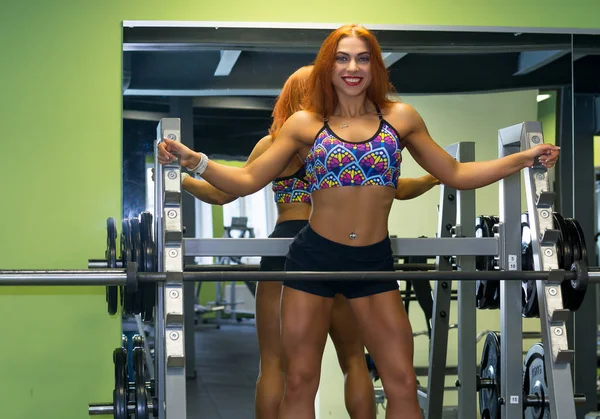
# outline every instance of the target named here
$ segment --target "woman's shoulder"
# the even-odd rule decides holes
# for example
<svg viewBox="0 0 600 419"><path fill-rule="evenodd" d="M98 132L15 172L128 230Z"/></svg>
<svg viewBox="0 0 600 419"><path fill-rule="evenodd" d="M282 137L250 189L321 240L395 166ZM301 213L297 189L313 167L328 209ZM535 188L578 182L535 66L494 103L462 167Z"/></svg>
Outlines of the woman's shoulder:
<svg viewBox="0 0 600 419"><path fill-rule="evenodd" d="M312 124L316 123L323 124L323 117L314 112L306 110L301 110L294 113L287 121L293 120L297 124Z"/></svg>
<svg viewBox="0 0 600 419"><path fill-rule="evenodd" d="M413 115L417 112L412 106L406 103L402 102L392 102L382 110L383 116L386 117L404 117Z"/></svg>

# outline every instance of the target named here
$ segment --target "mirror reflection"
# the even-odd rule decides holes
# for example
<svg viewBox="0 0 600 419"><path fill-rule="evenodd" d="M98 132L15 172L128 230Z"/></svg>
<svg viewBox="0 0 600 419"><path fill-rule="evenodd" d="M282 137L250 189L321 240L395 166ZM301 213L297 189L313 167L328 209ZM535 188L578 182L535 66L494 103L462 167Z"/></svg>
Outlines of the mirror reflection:
<svg viewBox="0 0 600 419"><path fill-rule="evenodd" d="M175 27L124 27L123 38L123 218L136 217L142 211L153 211L153 147L158 119L169 117L182 118L182 143L206 154L211 160L242 167L259 140L269 133L274 105L285 81L299 68L311 64L330 29ZM592 70L591 58L573 54L571 34L440 31L375 30L394 91L389 97L410 104L421 114L433 139L442 147L459 142L474 142L476 161L498 158L498 129L526 121L541 121L546 142L561 144L571 131L572 66L582 64L586 72ZM188 417L225 418L253 418L256 406L267 406L269 401L256 394L261 346L267 345L274 332L256 337L256 324L262 320L273 329L273 319L261 318L255 283L205 283L192 290L195 297L193 354L188 354ZM184 221L187 237L269 237L278 222L277 191L270 187L230 202L216 200L216 206L184 195ZM398 237L434 237L437 232L439 189L435 183L424 185L417 199L395 200L390 214L389 233ZM344 385L339 348L329 338L324 353L316 407L318 414L330 417L353 417L344 398ZM414 363L419 386L427 386L429 338L432 316L414 294L409 312L415 347ZM455 329L450 329L443 418L457 417L456 371L457 353ZM498 215L498 184L476 190L477 214ZM499 330L498 311L477 311L479 339L477 354L481 354L486 330ZM192 257L187 263L208 264L259 265L260 257L233 257L225 258ZM426 173L408 153L403 153L401 179L426 179ZM371 365L369 384L375 388L377 417L385 417L386 399L375 371ZM539 320L527 319L523 330L539 334ZM551 174L558 194L567 189L562 176ZM131 319L124 319L124 333L137 333L138 325ZM278 383L263 383L267 395L277 397ZM451 307L450 323L456 323L456 307ZM403 282L400 286L409 304L411 299ZM146 324L151 340L153 328Z"/></svg>

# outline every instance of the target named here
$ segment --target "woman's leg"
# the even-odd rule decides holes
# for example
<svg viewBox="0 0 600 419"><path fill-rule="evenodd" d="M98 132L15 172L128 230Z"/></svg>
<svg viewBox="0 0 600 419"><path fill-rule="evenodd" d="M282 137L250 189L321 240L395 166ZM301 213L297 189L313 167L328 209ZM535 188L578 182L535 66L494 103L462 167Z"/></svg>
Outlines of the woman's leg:
<svg viewBox="0 0 600 419"><path fill-rule="evenodd" d="M376 415L374 388L366 364L364 348L355 317L346 298L337 293L334 300L329 333L335 346L340 366L345 378L345 403L350 419L375 419Z"/></svg>
<svg viewBox="0 0 600 419"><path fill-rule="evenodd" d="M333 299L312 294L284 286L281 301L281 332L285 378L285 390L279 413L279 419L308 419L315 418L314 403L319 384L322 357L329 329Z"/></svg>
<svg viewBox="0 0 600 419"><path fill-rule="evenodd" d="M413 365L413 339L411 326L402 302L399 290L395 290L348 300L358 322L363 340L377 367L387 399L386 418L421 419L421 414L417 396L416 378Z"/></svg>
<svg viewBox="0 0 600 419"><path fill-rule="evenodd" d="M280 302L282 286L281 282L262 281L257 284L256 301L256 327L260 356L259 373L256 385L255 406L255 419L277 419L279 406L282 400L284 383L280 334Z"/></svg>

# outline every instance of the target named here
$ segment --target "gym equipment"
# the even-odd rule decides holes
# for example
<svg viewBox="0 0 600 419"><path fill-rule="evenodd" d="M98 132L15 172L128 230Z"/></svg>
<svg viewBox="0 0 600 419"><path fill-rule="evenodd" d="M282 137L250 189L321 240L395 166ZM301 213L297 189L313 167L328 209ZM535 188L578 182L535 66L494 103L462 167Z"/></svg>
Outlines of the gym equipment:
<svg viewBox="0 0 600 419"><path fill-rule="evenodd" d="M122 220L122 229L120 237L120 257L117 259L116 244L117 232L113 218L107 218L107 247L105 252L106 260L99 263L106 263L108 268L126 267L128 263L134 262L139 272L157 272L156 249L152 235L153 225L152 214L143 211L138 218ZM141 283L138 289L136 284L131 283L129 287L110 285L106 286L106 291L109 315L115 315L120 305L124 315L141 314L144 321L152 321L156 294L155 286ZM95 266L100 265L96 262Z"/></svg>
<svg viewBox="0 0 600 419"><path fill-rule="evenodd" d="M112 414L115 419L150 419L150 413L156 418L157 412L157 402L155 396L155 387L153 382L149 381L145 364L144 342L142 337L138 335L133 337L133 358L134 374L133 381L129 381L128 372L127 339L123 335L123 345L115 349L113 353L115 380L115 388L113 392L113 404L90 404L88 411L89 415L108 415Z"/></svg>
<svg viewBox="0 0 600 419"><path fill-rule="evenodd" d="M559 269L571 269L573 263L582 261L587 264L587 253L585 240L580 225L575 219L562 217L559 213L553 213L553 225L558 234L556 250ZM587 285L585 282L573 283L566 281L561 284L561 296L564 308L575 311L582 305ZM522 311L523 317L539 317L536 282L524 279L522 286L523 309ZM531 232L529 226L529 215L525 213L521 216L522 236L522 261L523 271L533 270L533 255L531 243Z"/></svg>
<svg viewBox="0 0 600 419"><path fill-rule="evenodd" d="M478 385L481 419L500 419L501 407L505 402L501 396L500 373L501 369L500 348L500 338L498 334L492 331L487 334L481 358L481 374L477 377ZM530 348L525 357L523 367L523 374L522 395L524 415L524 419L550 419L550 411L548 407L548 392L543 344L537 343ZM585 395L573 395L575 404L585 403Z"/></svg>
<svg viewBox="0 0 600 419"><path fill-rule="evenodd" d="M501 334L499 359L505 363L492 381L489 369L479 381L480 390L490 390L490 384L499 388L502 418L519 418L525 409L544 403L553 419L572 419L575 415L570 362L574 356L567 343L565 323L571 313L563 299L563 286L584 293L588 281L598 282L600 271L587 269L582 238L577 242L572 239L581 234L575 225L566 221L564 233L556 228L552 209L554 194L550 191L546 169L537 163L524 170L533 270L521 272L521 231L520 172L500 181L501 207L493 237L475 237L474 191L455 191L442 185L438 237L431 239L392 239L392 249L395 255L408 256L437 255L438 272L184 272L183 256L284 256L292 239L183 239L181 220L181 188L180 167L176 164L160 166L155 160L155 218L151 225L142 216L139 221L140 253L144 249L142 231L153 238L156 264L155 272L147 272L144 256L138 264L136 255L130 257L125 237L125 266L116 267L116 235L109 222L105 268L77 271L0 271L0 285L95 285L123 287L121 296L135 295L146 286L156 287L155 326L156 379L152 404L138 410L144 415L152 408L159 419L182 419L186 417L185 354L183 323L183 285L185 281L287 280L328 280L339 278L346 280L385 279L420 281L435 281L430 357L427 389L418 389L418 397L427 419L442 418L452 280L458 280L458 329L459 351L457 388L459 397L458 411L460 419L475 419L476 407L472 396L477 390L477 373L475 365L475 280L500 281ZM521 342L522 281L535 281L543 344L548 355L543 358L546 388L551 396L541 399L540 392L523 396L522 357L521 346L508 342ZM543 142L541 124L528 122L499 130L499 153L502 157ZM136 410L129 395L124 402L123 384L128 382L124 367L123 351L119 350L115 356L115 398L109 412L121 417ZM180 140L179 119L162 119L156 137ZM499 269L492 271L476 271L475 256L498 256L493 260ZM453 145L452 155L460 161L471 161L475 149ZM571 265L565 265L565 243L558 240L569 234L571 259L582 258ZM486 367L492 365L498 347L491 343L487 346ZM133 243L137 243L134 232L136 222L130 222Z"/></svg>
<svg viewBox="0 0 600 419"><path fill-rule="evenodd" d="M500 393L500 338L495 332L489 332L486 337L482 353L480 368L480 374L478 377L479 400L481 419L500 419L500 405L499 401Z"/></svg>
<svg viewBox="0 0 600 419"><path fill-rule="evenodd" d="M105 255L107 263L107 268L116 268L116 240L117 234L114 219L110 218L107 221L107 243ZM116 314L118 306L118 288L115 286L106 286L106 299L108 306L108 312L112 315Z"/></svg>

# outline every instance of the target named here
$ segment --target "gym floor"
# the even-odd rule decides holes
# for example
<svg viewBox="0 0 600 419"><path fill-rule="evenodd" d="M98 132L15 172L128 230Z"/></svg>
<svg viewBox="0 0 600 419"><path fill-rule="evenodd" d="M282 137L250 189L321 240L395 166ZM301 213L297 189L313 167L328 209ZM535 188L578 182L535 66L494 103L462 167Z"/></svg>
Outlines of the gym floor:
<svg viewBox="0 0 600 419"><path fill-rule="evenodd" d="M254 322L249 320L245 320L240 324L222 324L220 329L210 328L201 329L196 332L196 370L197 376L195 380L190 379L187 383L187 418L215 419L254 419L254 400L255 384L258 373L259 363L259 355Z"/></svg>

